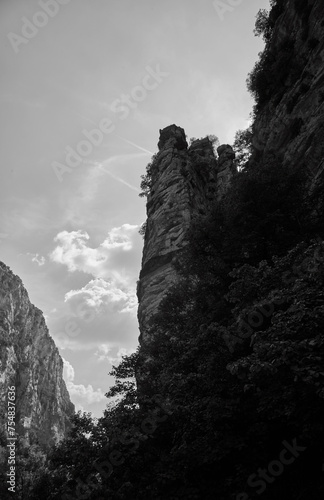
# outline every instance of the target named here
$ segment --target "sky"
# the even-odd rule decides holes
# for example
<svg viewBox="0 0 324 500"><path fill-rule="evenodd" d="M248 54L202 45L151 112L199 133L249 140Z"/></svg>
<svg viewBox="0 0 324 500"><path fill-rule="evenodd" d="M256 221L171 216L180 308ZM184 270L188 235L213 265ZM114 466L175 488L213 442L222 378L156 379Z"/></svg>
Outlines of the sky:
<svg viewBox="0 0 324 500"><path fill-rule="evenodd" d="M64 361L64 375L71 398L77 409L101 416L108 402L105 394L114 382L108 371L120 362L122 356L134 352L138 344L136 284L140 271L143 241L138 232L146 217L145 198L139 198L141 176L157 148L159 130L173 123L185 129L188 139L216 135L222 143L233 143L235 132L248 126L253 101L247 91L245 81L263 47L263 41L253 35L255 16L260 8L269 8L269 0L100 0L0 0L1 60L2 69L0 83L1 156L0 211L0 259L22 279L32 303L43 311L48 327Z"/></svg>

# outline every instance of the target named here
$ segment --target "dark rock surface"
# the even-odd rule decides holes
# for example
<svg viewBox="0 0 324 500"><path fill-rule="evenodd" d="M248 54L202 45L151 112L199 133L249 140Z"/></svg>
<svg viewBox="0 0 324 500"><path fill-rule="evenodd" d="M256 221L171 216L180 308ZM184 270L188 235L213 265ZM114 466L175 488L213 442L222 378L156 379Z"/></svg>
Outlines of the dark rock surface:
<svg viewBox="0 0 324 500"><path fill-rule="evenodd" d="M320 0L305 1L295 0L288 0L283 3L282 11L275 23L269 53L275 67L277 83L268 100L256 113L255 121L253 129L253 143L259 155L260 161L266 162L270 157L282 158L282 162L307 169L310 181L309 187L311 192L324 174L324 30L324 2Z"/></svg>

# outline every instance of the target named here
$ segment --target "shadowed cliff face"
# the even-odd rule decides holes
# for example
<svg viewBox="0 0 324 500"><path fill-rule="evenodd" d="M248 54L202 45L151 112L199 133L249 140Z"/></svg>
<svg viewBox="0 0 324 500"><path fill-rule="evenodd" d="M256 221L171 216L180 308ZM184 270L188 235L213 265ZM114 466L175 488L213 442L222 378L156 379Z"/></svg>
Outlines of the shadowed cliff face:
<svg viewBox="0 0 324 500"><path fill-rule="evenodd" d="M276 17L268 50L266 69L263 73L262 103L257 110L253 130L253 142L258 160L263 164L272 157L279 158L283 163L303 168L307 171L310 181L310 192L318 184L324 173L324 20L324 0L288 0L278 2L280 15Z"/></svg>
<svg viewBox="0 0 324 500"><path fill-rule="evenodd" d="M1 400L5 407L5 411L1 413L2 425L6 418L6 412L9 386L15 386L16 430L20 436L25 436L31 444L37 443L44 448L51 443L56 442L63 437L69 426L69 418L74 411L74 406L71 402L63 378L63 361L53 340L49 334L42 312L29 302L28 294L19 277L15 276L7 266L0 262L0 392Z"/></svg>
<svg viewBox="0 0 324 500"><path fill-rule="evenodd" d="M141 271L137 290L139 302L138 316L141 334L140 341L145 341L145 332L149 319L157 310L158 306L169 287L177 278L174 268L174 264L180 251L188 244L186 234L195 215L208 213L209 208L212 201L221 197L225 192L230 180L236 171L234 164L234 154L231 146L223 145L218 148L219 159L216 159L211 141L207 138L199 140L195 140L189 148L186 139L184 130L176 125L172 125L160 131L159 151L152 167L151 189L147 199L147 221Z"/></svg>
<svg viewBox="0 0 324 500"><path fill-rule="evenodd" d="M310 195L310 220L314 220L323 212L324 158L324 0L276 0L270 13L266 48L253 71L254 75L252 90L257 102L253 126L251 164L262 170L274 164L283 168L288 167L307 173L307 184L305 188L305 199ZM194 215L208 213L211 200L219 200L225 193L235 172L233 149L226 144L217 149L218 159L214 155L212 145L208 139L195 140L188 149L184 129L171 125L160 131L159 151L152 167L151 187L147 202L147 224L138 292L139 305L138 316L141 334L140 341L145 340L145 330L149 322L149 317L155 313L164 294L176 279L174 261L187 243L186 234Z"/></svg>

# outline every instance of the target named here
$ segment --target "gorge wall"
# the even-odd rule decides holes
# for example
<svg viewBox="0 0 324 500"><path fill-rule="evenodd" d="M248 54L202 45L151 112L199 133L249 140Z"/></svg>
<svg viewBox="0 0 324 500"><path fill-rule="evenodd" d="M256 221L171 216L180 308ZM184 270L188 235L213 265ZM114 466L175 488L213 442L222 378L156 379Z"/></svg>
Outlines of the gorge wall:
<svg viewBox="0 0 324 500"><path fill-rule="evenodd" d="M42 312L31 304L26 290L20 278L12 273L8 266L0 262L0 393L2 409L0 419L2 431L6 432L8 390L9 386L15 386L16 430L18 435L26 437L31 444L35 443L44 448L51 443L57 442L64 436L69 426L69 418L74 411L74 406L71 402L63 377L63 362L58 350L49 334Z"/></svg>
<svg viewBox="0 0 324 500"><path fill-rule="evenodd" d="M263 18L261 33L266 41L265 49L250 76L248 86L256 101L253 120L250 164L260 170L266 170L273 162L283 167L288 166L306 173L305 196L310 198L309 222L323 213L324 161L324 0L279 0L273 2L268 19ZM208 213L212 201L221 198L229 187L232 176L236 173L233 148L227 145L218 147L218 159L213 152L213 147L208 138L195 141L188 147L183 129L173 124L160 131L159 150L152 164L150 189L147 200L147 218L141 271L138 286L140 342L144 341L150 318L156 311L165 293L176 278L174 266L178 256L187 243L186 234L195 215Z"/></svg>
<svg viewBox="0 0 324 500"><path fill-rule="evenodd" d="M285 164L294 165L295 169L301 168L306 170L309 178L310 193L315 190L324 174L323 136L324 132L324 2L320 0L279 0L270 13L270 26L271 38L261 59L256 76L256 86L258 94L253 131L253 144L259 164L265 163L272 158L278 158Z"/></svg>
<svg viewBox="0 0 324 500"><path fill-rule="evenodd" d="M233 149L228 145L222 145L217 150L219 158L215 157L212 141L208 138L196 140L188 147L184 130L176 125L171 125L160 131L160 137L158 145L159 150L152 164L151 171L151 185L147 200L147 218L141 271L137 291L139 303L138 314L140 329L140 342L145 341L149 320L157 310L159 304L170 286L177 279L174 265L181 251L188 243L186 233L195 214L207 214L211 203L215 198L219 200L226 191L231 179L236 172Z"/></svg>

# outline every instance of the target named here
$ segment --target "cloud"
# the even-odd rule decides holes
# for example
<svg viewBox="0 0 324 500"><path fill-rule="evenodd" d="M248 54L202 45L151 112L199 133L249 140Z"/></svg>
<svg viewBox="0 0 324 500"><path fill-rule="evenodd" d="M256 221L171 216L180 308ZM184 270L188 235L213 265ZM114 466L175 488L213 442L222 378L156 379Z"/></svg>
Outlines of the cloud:
<svg viewBox="0 0 324 500"><path fill-rule="evenodd" d="M75 384L74 382L75 374L73 366L69 362L63 358L64 367L63 370L63 376L65 380L67 388L72 399L75 403L77 410L79 409L83 410L83 405L87 406L87 405L104 401L106 398L104 392L100 388L96 390L89 383L87 387L82 384Z"/></svg>
<svg viewBox="0 0 324 500"><path fill-rule="evenodd" d="M115 280L105 280L101 278L92 280L80 289L68 291L65 295L65 303L69 309L69 316L62 318L57 326L58 331L64 332L62 335L54 336L60 347L74 350L85 349L95 349L99 344L103 344L109 341L110 347L119 348L128 346L133 343L138 328L136 316L137 308L137 299L134 287L119 286ZM102 354L107 355L107 351Z"/></svg>
<svg viewBox="0 0 324 500"><path fill-rule="evenodd" d="M100 345L99 345L98 349L95 353L95 355L98 359L99 362L107 360L111 359L109 358L111 357L107 355L112 351L112 347L110 345L106 344L102 344Z"/></svg>
<svg viewBox="0 0 324 500"><path fill-rule="evenodd" d="M112 228L105 240L96 248L91 248L88 246L89 236L87 232L81 230L68 232L69 231L62 231L56 236L55 240L58 244L50 255L50 259L54 262L66 265L70 272L79 271L90 274L95 278L114 279L115 281L125 285L134 279L138 269L137 261L139 261L139 255L141 251L142 242L138 233L139 225L124 224L119 227Z"/></svg>
<svg viewBox="0 0 324 500"><path fill-rule="evenodd" d="M142 241L138 231L139 225L125 224L119 227L112 228L105 239L95 248L90 247L90 238L88 233L80 230L71 232L65 231L59 233L55 239L57 246L50 255L51 260L67 268L70 273L80 272L89 274L93 277L85 284L80 285L79 276L75 277L76 287L65 293L62 314L53 321L52 330L54 339L62 349L79 350L87 350L98 349L98 345L108 343L112 348L119 349L133 346L137 335L138 327L136 316L137 307L136 284L142 248ZM120 356L114 353L113 358Z"/></svg>
<svg viewBox="0 0 324 500"><path fill-rule="evenodd" d="M38 264L39 266L43 266L44 265L46 261L45 258L37 253L36 254L28 253L27 254L28 256L32 256L32 262L34 262Z"/></svg>
<svg viewBox="0 0 324 500"><path fill-rule="evenodd" d="M112 365L117 365L122 361L122 357L128 355L129 355L134 352L134 350L125 348L119 348L114 356L111 354L112 348L109 344L101 344L98 348L94 355L96 356L99 362L106 361L107 361Z"/></svg>
<svg viewBox="0 0 324 500"><path fill-rule="evenodd" d="M65 296L65 302L69 303L72 309L76 311L79 306L80 315L83 311L79 304L84 304L83 310L86 314L86 309L93 308L97 313L118 312L123 313L132 312L136 312L137 306L137 301L134 290L123 290L117 287L113 281L107 281L101 278L98 278L91 281L81 289L68 291Z"/></svg>

